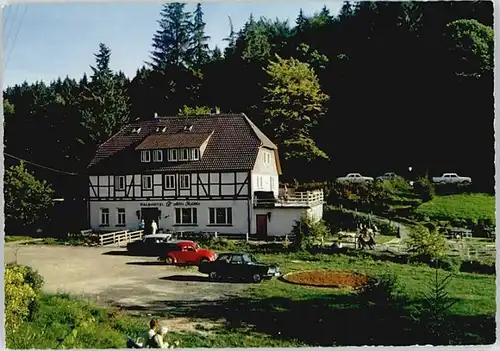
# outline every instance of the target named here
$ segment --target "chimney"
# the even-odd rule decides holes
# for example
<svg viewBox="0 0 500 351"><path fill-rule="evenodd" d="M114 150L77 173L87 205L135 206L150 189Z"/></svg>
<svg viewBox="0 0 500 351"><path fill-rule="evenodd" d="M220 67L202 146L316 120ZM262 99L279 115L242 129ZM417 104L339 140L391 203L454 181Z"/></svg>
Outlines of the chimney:
<svg viewBox="0 0 500 351"><path fill-rule="evenodd" d="M215 107L215 114L220 114L220 108L219 107Z"/></svg>
<svg viewBox="0 0 500 351"><path fill-rule="evenodd" d="M158 113L155 112L154 115L154 119L157 119L158 117Z"/></svg>

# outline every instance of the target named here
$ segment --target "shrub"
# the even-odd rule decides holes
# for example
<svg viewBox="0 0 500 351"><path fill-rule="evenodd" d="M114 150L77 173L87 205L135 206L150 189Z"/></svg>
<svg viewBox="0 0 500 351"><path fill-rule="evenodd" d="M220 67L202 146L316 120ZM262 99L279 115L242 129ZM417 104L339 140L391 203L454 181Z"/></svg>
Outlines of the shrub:
<svg viewBox="0 0 500 351"><path fill-rule="evenodd" d="M397 295L401 293L401 287L396 275L389 273L382 273L380 276L369 279L368 283L357 289L358 298L361 304L369 306L375 305L381 307L385 306L395 301Z"/></svg>
<svg viewBox="0 0 500 351"><path fill-rule="evenodd" d="M487 238L496 236L495 235L495 226L490 218L480 218L475 225L472 226L473 236L478 237L487 237Z"/></svg>
<svg viewBox="0 0 500 351"><path fill-rule="evenodd" d="M475 260L471 260L469 261L464 261L461 263L460 270L462 272L474 273L483 274L496 274L495 262L490 263L482 262Z"/></svg>
<svg viewBox="0 0 500 351"><path fill-rule="evenodd" d="M420 198L423 202L427 202L432 200L434 198L435 194L435 187L433 183L427 178L429 177L419 177L413 186L415 192Z"/></svg>
<svg viewBox="0 0 500 351"><path fill-rule="evenodd" d="M294 236L293 248L296 250L302 250L312 248L314 245L315 241L325 237L329 235L329 231L327 227L323 221L314 222L308 215L303 215L300 220L295 222L292 232Z"/></svg>
<svg viewBox="0 0 500 351"><path fill-rule="evenodd" d="M408 251L417 255L428 256L433 260L444 257L448 250L448 244L444 236L435 230L430 230L422 225L418 225L411 228L408 241L406 243L407 249Z"/></svg>
<svg viewBox="0 0 500 351"><path fill-rule="evenodd" d="M34 271L30 268L14 264L5 265L4 285L5 283L5 330L8 332L13 332L17 330L24 321L32 317L37 306L36 302L37 294L43 283L43 279Z"/></svg>

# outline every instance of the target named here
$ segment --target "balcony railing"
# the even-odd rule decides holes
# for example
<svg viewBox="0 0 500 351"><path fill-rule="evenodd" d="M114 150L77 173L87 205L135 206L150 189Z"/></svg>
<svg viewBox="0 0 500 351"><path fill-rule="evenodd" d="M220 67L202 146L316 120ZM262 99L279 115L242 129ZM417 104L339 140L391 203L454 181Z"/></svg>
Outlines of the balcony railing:
<svg viewBox="0 0 500 351"><path fill-rule="evenodd" d="M278 198L270 199L262 199L254 198L254 206L275 206L279 207L290 206L310 206L324 203L324 197L323 190L311 190L313 191L295 192L288 192L279 196Z"/></svg>

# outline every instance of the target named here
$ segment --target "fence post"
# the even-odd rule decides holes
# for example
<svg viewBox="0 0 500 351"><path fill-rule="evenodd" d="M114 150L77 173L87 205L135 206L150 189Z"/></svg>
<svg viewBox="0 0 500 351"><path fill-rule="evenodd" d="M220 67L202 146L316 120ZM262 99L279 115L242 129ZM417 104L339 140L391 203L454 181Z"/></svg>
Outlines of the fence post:
<svg viewBox="0 0 500 351"><path fill-rule="evenodd" d="M218 235L217 231L215 231L214 234L214 238L217 239Z"/></svg>
<svg viewBox="0 0 500 351"><path fill-rule="evenodd" d="M249 234L247 231L246 236L246 242L250 241L249 240Z"/></svg>

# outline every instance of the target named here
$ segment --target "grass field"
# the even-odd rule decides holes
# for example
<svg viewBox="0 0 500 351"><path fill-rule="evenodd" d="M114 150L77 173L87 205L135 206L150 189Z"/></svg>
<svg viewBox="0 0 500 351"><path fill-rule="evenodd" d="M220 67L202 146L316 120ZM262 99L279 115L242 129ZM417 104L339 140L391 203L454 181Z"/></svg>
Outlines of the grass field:
<svg viewBox="0 0 500 351"><path fill-rule="evenodd" d="M201 318L226 321L223 327L209 331L200 326L196 332L169 332L169 341L179 340L181 348L204 347L284 347L382 344L389 345L421 344L429 342L419 332L420 328L409 316L422 303L421 294L426 291L435 271L427 266L375 261L371 259L337 255L294 253L289 254L256 254L261 261L279 263L285 273L298 270L321 269L332 269L354 271L374 276L387 271L397 276L407 302L394 308L385 306L365 307L361 305L352 291L305 287L289 284L277 279L250 286L242 295L217 302L205 301L177 301L168 303L172 308L166 317ZM16 333L7 341L10 348L124 348L126 336L136 337L144 333L148 317L133 317L120 312L112 313L66 296L46 296L41 299L41 307L34 320L22 326L22 333ZM493 343L495 332L495 275L457 273L449 285L450 297L457 301L449 312L447 328L455 334L449 337L456 344L470 344ZM448 273L439 271L442 278Z"/></svg>
<svg viewBox="0 0 500 351"><path fill-rule="evenodd" d="M495 197L490 195L482 194L461 194L459 195L437 196L432 200L419 206L417 209L417 213L430 217L431 219L446 220L472 220L476 223L479 218L488 218L495 222Z"/></svg>

